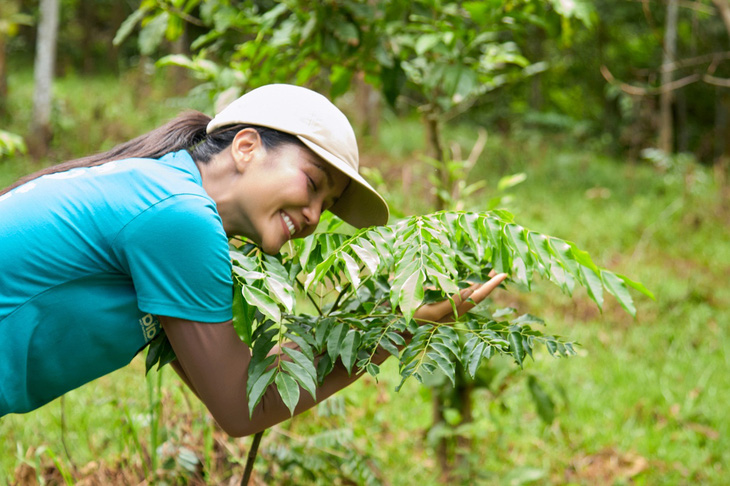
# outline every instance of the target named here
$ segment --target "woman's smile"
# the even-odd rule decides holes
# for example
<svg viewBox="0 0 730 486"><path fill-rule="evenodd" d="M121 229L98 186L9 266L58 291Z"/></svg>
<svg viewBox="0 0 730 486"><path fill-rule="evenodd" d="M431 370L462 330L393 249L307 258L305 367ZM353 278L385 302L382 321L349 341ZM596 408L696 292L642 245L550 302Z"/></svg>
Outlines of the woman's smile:
<svg viewBox="0 0 730 486"><path fill-rule="evenodd" d="M285 225L285 227L288 231L289 235L289 237L293 237L293 236L296 232L297 231L296 226L292 220L284 211L280 211L280 213Z"/></svg>
<svg viewBox="0 0 730 486"><path fill-rule="evenodd" d="M331 207L344 191L349 181L348 177L321 159L305 146L292 143L281 145L273 149L266 149L255 130L242 130L232 144L232 161L236 168L235 174L220 173L219 178L232 177L233 181L215 196L211 195L216 202L225 229L229 236L238 235L245 236L261 246L264 252L275 255L291 238L303 238L312 233L319 222L321 213Z"/></svg>

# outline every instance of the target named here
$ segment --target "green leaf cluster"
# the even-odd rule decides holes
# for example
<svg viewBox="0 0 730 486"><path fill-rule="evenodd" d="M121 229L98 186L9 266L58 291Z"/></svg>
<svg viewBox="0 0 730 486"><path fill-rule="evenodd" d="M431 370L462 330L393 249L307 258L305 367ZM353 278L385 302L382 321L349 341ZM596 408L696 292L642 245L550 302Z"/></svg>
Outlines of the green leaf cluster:
<svg viewBox="0 0 730 486"><path fill-rule="evenodd" d="M11 156L17 153L27 153L27 147L23 138L19 135L0 129L0 158L7 155Z"/></svg>
<svg viewBox="0 0 730 486"><path fill-rule="evenodd" d="M121 25L114 42L119 44L139 25L139 48L143 54L150 55L166 40L177 39L183 34L185 22L190 25L189 32L200 32L190 45L191 57L174 53L160 60L161 65L179 65L194 71L205 83L198 88L214 94L232 87L242 91L273 82L289 82L329 91L332 99L346 93L356 75L363 74L367 82L381 89L387 101L392 104L403 94L427 112L438 114L461 110L482 94L540 71L522 53L518 43L525 25L544 23L553 18L562 20L563 31L568 31L572 17L587 22L592 11L585 1L562 2L554 0L547 4L539 0L519 0L507 2L466 2L427 0L386 2L365 0L317 1L292 0L271 3L248 0L144 0L138 9Z"/></svg>
<svg viewBox="0 0 730 486"><path fill-rule="evenodd" d="M636 313L629 287L651 297L651 293L640 284L595 265L589 255L570 242L528 230L515 222L511 213L501 210L481 213L451 211L411 217L393 225L363 229L353 234L320 233L294 243L278 257L267 256L250 244L232 252L236 290L234 321L239 335L253 349L248 381L249 411L256 407L267 388L273 384L292 413L300 397L300 388L316 398L316 388L339 360L348 372L379 374L376 353L389 353L399 359L402 382L413 376L420 381L438 369L453 382L457 362L473 377L480 363L498 354L510 356L519 367L541 346L554 357L575 355L574 343L542 332L543 320L528 314L516 316L512 309L492 313L482 305L458 319L455 308L450 322L431 322L413 319L415 311L423 304L447 299L472 282L486 281L491 270L508 273L516 286L529 290L536 275L553 282L570 295L578 284L600 308L604 302L604 291L614 296L631 316Z"/></svg>

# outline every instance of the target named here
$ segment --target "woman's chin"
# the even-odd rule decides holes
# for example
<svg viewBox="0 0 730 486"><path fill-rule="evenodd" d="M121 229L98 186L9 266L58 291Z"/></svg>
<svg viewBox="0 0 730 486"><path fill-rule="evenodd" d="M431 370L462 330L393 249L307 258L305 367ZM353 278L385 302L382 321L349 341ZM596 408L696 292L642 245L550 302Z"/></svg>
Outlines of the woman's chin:
<svg viewBox="0 0 730 486"><path fill-rule="evenodd" d="M284 246L288 240L280 241L264 241L259 245L264 253L271 255L277 255L281 250Z"/></svg>
<svg viewBox="0 0 730 486"><path fill-rule="evenodd" d="M279 253L281 248L276 248L276 249L264 247L262 247L263 252L269 255L275 256L276 255Z"/></svg>

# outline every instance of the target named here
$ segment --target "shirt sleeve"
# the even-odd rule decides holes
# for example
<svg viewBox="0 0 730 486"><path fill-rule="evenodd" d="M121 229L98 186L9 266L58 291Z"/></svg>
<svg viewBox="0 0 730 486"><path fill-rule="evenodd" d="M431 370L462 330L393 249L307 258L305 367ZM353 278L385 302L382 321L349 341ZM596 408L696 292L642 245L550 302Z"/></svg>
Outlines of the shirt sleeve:
<svg viewBox="0 0 730 486"><path fill-rule="evenodd" d="M198 195L175 195L155 204L138 215L121 230L111 245L123 270L131 276L137 294L138 306L142 312L204 322L221 322L231 319L232 293L231 267L227 238L214 205L210 200Z"/></svg>

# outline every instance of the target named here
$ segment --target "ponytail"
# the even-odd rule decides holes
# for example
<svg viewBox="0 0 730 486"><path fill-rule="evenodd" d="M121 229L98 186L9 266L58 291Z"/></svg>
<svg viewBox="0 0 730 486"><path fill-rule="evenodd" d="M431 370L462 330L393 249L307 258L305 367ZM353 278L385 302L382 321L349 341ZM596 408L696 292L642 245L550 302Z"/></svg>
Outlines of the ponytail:
<svg viewBox="0 0 730 486"><path fill-rule="evenodd" d="M157 159L168 153L186 149L196 162L204 164L231 144L236 134L244 128L255 128L260 135L265 148L272 149L284 143L303 145L294 135L263 127L247 125L234 125L222 127L211 134L205 132L211 117L196 111L189 111L183 113L161 127L115 147L105 152L61 163L41 170L23 177L8 187L0 190L0 196L25 183L42 176L81 167L97 166L110 161L132 158L148 158Z"/></svg>

